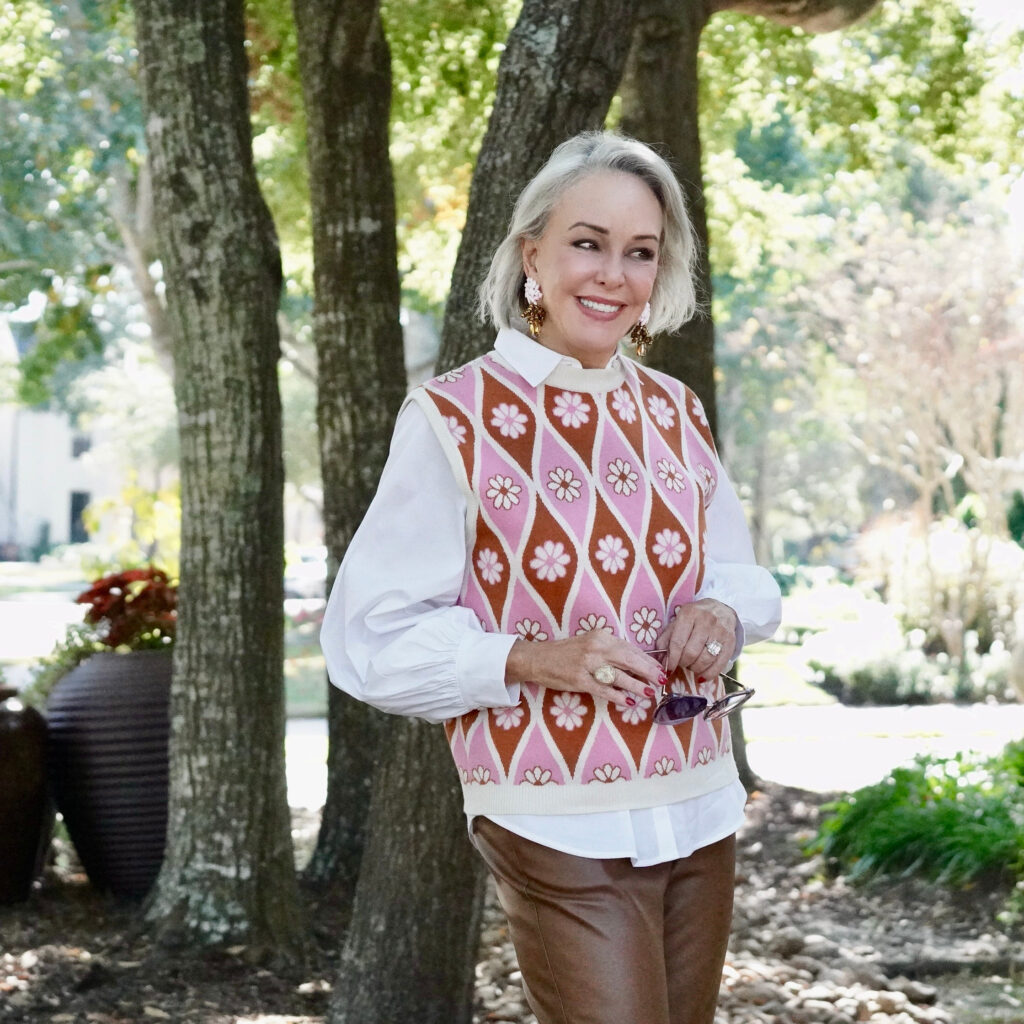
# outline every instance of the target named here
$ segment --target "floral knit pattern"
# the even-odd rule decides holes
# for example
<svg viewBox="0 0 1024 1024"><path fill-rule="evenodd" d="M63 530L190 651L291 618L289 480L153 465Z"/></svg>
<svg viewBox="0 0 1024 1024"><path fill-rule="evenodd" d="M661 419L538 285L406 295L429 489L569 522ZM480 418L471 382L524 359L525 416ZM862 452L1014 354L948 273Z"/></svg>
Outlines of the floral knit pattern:
<svg viewBox="0 0 1024 1024"><path fill-rule="evenodd" d="M677 608L693 600L702 580L706 505L714 498L718 463L707 422L696 396L675 379L629 362L621 382L605 391L590 391L571 368L534 388L492 353L418 388L411 397L423 407L467 493L474 527L460 603L475 613L485 629L543 642L602 628L649 650ZM445 724L470 813L567 812L668 803L717 788L735 777L727 723L696 719L675 727L652 723L653 700L623 710L586 694L554 691L526 682L518 707L479 710ZM719 685L682 672L672 681L675 690L717 695Z"/></svg>

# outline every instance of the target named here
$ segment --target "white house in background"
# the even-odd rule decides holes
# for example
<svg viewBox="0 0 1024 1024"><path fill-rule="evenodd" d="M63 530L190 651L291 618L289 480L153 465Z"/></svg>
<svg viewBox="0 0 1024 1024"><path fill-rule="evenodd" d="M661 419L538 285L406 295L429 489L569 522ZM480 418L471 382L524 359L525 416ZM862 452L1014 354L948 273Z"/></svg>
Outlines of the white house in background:
<svg viewBox="0 0 1024 1024"><path fill-rule="evenodd" d="M109 496L113 490L109 467L98 466L88 457L92 439L74 431L65 414L37 411L0 401L0 559L22 558L42 544L73 543L89 539L82 520L82 511L91 500ZM6 319L0 315L0 367L16 365L19 360L18 345Z"/></svg>
<svg viewBox="0 0 1024 1024"><path fill-rule="evenodd" d="M117 462L114 444L75 431L65 414L36 411L5 402L0 398L0 559L24 558L40 546L81 542L89 539L81 515L88 503L117 497L124 482L124 466ZM441 341L429 317L403 308L401 316L405 351L405 365L410 388L431 377ZM290 543L315 547L322 538L322 524L319 514L308 501L298 499L286 503L286 536ZM0 373L20 361L19 341L5 317L0 315Z"/></svg>

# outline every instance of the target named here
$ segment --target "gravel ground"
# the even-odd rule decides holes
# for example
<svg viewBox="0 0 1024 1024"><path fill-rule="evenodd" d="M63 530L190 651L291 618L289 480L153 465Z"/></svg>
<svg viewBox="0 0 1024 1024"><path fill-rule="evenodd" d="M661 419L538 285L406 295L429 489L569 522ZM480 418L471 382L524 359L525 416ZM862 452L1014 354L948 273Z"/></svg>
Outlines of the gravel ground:
<svg viewBox="0 0 1024 1024"><path fill-rule="evenodd" d="M994 923L1002 894L979 891L953 893L911 882L864 888L825 878L821 861L803 856L802 842L814 832L825 795L773 785L754 796L740 842L736 916L716 1024L1024 1024L1024 932L1008 933ZM338 959L340 929L331 906L308 894L315 946L306 965L276 972L248 962L244 946L202 956L159 949L139 927L137 909L96 895L78 871L67 848L29 903L0 909L0 1022L21 1024L135 1024L163 1020L179 1024L323 1024ZM493 892L487 907L477 970L475 1023L536 1024L524 1002L514 954ZM318 814L296 808L293 826L300 855L315 839Z"/></svg>
<svg viewBox="0 0 1024 1024"><path fill-rule="evenodd" d="M801 846L815 831L824 795L772 785L754 796L740 840L736 912L716 1024L1024 1024L1024 934L1003 932L994 921L1003 897L998 893L954 893L911 882L852 888L841 879L827 881L820 858L805 858ZM488 906L478 978L478 1024L495 1021L536 1024L523 999L514 954L500 910L493 899Z"/></svg>

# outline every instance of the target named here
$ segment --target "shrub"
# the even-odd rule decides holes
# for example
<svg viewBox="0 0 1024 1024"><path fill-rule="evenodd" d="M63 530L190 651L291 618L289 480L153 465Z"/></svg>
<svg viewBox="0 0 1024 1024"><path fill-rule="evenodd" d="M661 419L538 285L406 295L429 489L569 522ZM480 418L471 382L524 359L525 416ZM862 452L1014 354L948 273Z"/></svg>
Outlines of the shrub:
<svg viewBox="0 0 1024 1024"><path fill-rule="evenodd" d="M860 578L871 580L907 630L922 628L927 636L923 647L931 652L943 651L958 660L964 652L964 640L972 634L980 651L985 653L996 640L1009 647L1015 635L1013 613L1024 601L1024 550L1013 541L987 534L953 516L931 523L923 534L911 522L879 524L862 532L858 545Z"/></svg>
<svg viewBox="0 0 1024 1024"><path fill-rule="evenodd" d="M831 657L826 656L827 645L816 645L817 656L807 661L811 673L810 680L843 703L853 706L985 701L1013 702L1017 698L1010 681L1010 653L997 641L985 655L970 648L959 661L941 653L930 657L914 643L918 639L911 633L903 650L881 652L872 657L862 651L837 649Z"/></svg>
<svg viewBox="0 0 1024 1024"><path fill-rule="evenodd" d="M947 758L919 756L911 766L895 769L883 780L824 807L826 815L809 850L822 853L831 870L857 880L879 875L916 876L957 887L980 880L1024 882L1024 740L1009 744L999 756L984 758L960 754Z"/></svg>

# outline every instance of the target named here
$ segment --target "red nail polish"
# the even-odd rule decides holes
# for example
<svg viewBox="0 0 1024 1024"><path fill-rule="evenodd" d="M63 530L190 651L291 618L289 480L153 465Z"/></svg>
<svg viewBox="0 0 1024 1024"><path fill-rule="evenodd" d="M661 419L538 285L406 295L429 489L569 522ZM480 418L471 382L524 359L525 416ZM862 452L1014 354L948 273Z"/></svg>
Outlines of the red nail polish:
<svg viewBox="0 0 1024 1024"><path fill-rule="evenodd" d="M700 684L706 682L706 678L704 677L698 677L697 680L698 684Z"/></svg>
<svg viewBox="0 0 1024 1024"><path fill-rule="evenodd" d="M631 706L631 707L636 705L636 700L631 697L627 697L626 700L627 705Z"/></svg>
<svg viewBox="0 0 1024 1024"><path fill-rule="evenodd" d="M662 672L659 676L659 683L664 686L669 682L668 677L666 673Z"/></svg>
<svg viewBox="0 0 1024 1024"><path fill-rule="evenodd" d="M644 692L645 696L649 697L653 697L656 693L652 687L645 687Z"/></svg>

